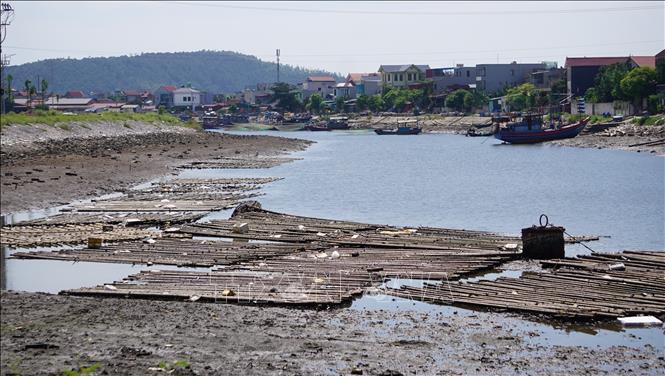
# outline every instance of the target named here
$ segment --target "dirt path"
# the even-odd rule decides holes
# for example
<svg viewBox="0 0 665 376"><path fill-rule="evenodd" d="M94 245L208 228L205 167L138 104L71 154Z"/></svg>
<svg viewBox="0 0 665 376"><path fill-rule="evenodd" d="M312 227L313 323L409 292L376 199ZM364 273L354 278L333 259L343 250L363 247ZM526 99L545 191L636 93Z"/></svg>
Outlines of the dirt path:
<svg viewBox="0 0 665 376"><path fill-rule="evenodd" d="M472 315L427 313L407 308L401 311L341 309L316 311L279 308L241 307L236 305L113 299L80 298L52 295L2 293L2 373L19 372L23 374L54 374L66 370L98 364L100 373L137 375L164 374L150 369L164 362L172 365L175 361L186 361L190 366L180 368L181 374L268 375L347 375L352 373L370 375L506 375L519 373L538 374L654 374L665 366L662 350L649 345L639 349L615 346L606 349L538 344L540 333L522 329L516 320L507 320L501 315L480 312Z"/></svg>
<svg viewBox="0 0 665 376"><path fill-rule="evenodd" d="M151 132L117 131L125 127L116 125L117 132L106 131L104 136L93 136L72 131L65 137L59 137L61 133L44 138L44 132L36 132L28 126L14 126L15 131L3 129L3 138L1 168L1 210L3 214L29 209L50 207L68 203L73 200L93 197L125 189L137 184L172 173L177 166L189 161L202 160L223 156L230 157L275 155L306 148L310 141L267 136L238 136L196 131L181 127L157 128Z"/></svg>

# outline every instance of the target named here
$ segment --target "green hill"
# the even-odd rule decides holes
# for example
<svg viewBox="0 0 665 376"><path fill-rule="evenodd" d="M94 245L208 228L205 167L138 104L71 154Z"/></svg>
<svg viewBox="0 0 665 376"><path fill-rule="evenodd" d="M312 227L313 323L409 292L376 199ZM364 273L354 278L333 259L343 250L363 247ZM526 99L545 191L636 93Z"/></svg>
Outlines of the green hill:
<svg viewBox="0 0 665 376"><path fill-rule="evenodd" d="M262 61L253 56L227 51L198 51L194 52L159 53L146 53L134 56L101 57L78 59L50 59L8 67L5 72L12 75L15 89L21 90L26 79L36 82L38 77L48 81L49 91L58 92L73 90L104 92L122 89L143 89L154 90L163 85L181 85L190 84L195 88L216 93L234 92L249 87L254 87L258 83L271 83L276 81L276 64ZM320 70L312 70L286 65L280 65L280 81L296 84L309 75L330 74Z"/></svg>

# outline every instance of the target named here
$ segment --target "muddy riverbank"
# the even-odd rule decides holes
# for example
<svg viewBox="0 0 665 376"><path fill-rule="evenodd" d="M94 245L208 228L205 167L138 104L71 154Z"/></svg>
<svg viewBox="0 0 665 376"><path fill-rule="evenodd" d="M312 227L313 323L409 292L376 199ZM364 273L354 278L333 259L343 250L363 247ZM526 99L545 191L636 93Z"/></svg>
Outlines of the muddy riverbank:
<svg viewBox="0 0 665 376"><path fill-rule="evenodd" d="M455 310L449 313L420 311L412 302L401 302L402 310L363 309L307 310L180 302L86 298L39 294L2 292L2 371L26 374L52 374L97 364L100 373L141 375L160 374L160 363L167 368L179 361L181 374L250 374L337 375L341 374L392 375L500 375L517 374L655 374L664 367L663 349L649 344L639 347L614 346L606 347L550 344L539 339L545 334L537 329L523 327L509 316L477 312L471 314Z"/></svg>
<svg viewBox="0 0 665 376"><path fill-rule="evenodd" d="M627 120L624 124L601 131L585 132L574 138L552 142L556 145L589 148L622 150L660 155L665 157L665 142L651 145L646 143L665 139L665 126L659 125L636 125ZM417 120L424 133L448 133L466 135L470 129L475 129L478 134L486 134L491 132L491 118L476 116L456 116L422 115L420 116L364 116L351 119L349 124L353 129L394 128L401 122Z"/></svg>
<svg viewBox="0 0 665 376"><path fill-rule="evenodd" d="M292 151L305 149L311 142L300 140L266 136L240 136L198 131L179 126L121 122L121 123L84 124L72 125L66 129L45 125L17 125L2 127L1 179L2 187L1 210L3 214L30 209L50 207L69 203L73 200L83 199L123 190L140 183L174 173L177 166L190 162L223 157L245 157L252 158L284 154ZM97 132L90 131L99 125Z"/></svg>

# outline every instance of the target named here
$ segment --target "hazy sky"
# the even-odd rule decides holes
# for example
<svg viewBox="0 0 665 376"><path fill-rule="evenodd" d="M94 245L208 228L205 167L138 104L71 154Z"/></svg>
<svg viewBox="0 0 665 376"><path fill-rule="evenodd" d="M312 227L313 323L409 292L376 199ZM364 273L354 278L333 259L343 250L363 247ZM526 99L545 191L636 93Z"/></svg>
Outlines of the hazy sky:
<svg viewBox="0 0 665 376"><path fill-rule="evenodd" d="M235 51L256 56L263 60L274 61L275 48L280 48L282 63L343 73L351 72L376 71L381 64L428 64L434 68L463 64L555 61L562 65L566 56L652 55L665 48L665 2L489 2L200 2L10 2L16 12L3 46L3 53L11 55L11 64L17 64L55 57L115 56L151 52L193 51L202 49Z"/></svg>

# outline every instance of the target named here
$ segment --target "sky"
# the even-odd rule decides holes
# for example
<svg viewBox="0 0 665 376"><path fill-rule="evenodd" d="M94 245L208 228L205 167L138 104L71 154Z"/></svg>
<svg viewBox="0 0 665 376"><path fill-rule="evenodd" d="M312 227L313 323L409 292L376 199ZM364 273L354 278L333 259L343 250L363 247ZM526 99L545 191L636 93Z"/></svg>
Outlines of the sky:
<svg viewBox="0 0 665 376"><path fill-rule="evenodd" d="M256 56L261 60L275 62L275 49L281 50L281 63L345 74L349 72L375 72L381 64L427 64L433 67L448 67L460 64L471 66L483 63L495 63L555 61L562 66L567 56L608 56L653 55L665 48L665 2L602 1L580 2L504 2L492 1L470 2L385 2L381 1L359 2L332 1L322 2L195 2L173 1L127 2L100 1L96 2L25 2L2 0L11 4L15 12L1 51L9 56L13 65L51 58L133 55L145 52L166 52L208 50L227 50Z"/></svg>

